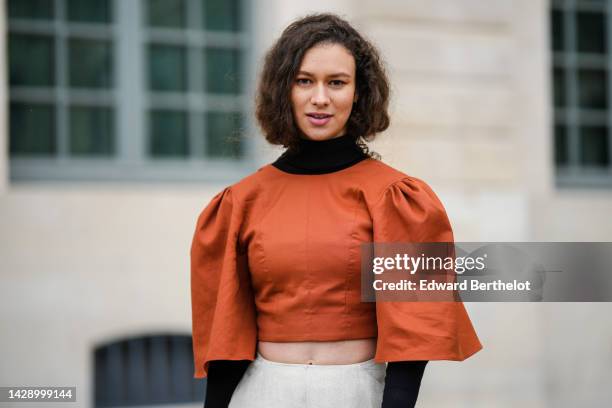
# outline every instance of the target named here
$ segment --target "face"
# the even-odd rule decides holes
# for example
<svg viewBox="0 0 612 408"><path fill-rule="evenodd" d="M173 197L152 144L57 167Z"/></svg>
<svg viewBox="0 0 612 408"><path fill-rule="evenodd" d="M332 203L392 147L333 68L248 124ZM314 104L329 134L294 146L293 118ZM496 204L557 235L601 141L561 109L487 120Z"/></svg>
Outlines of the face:
<svg viewBox="0 0 612 408"><path fill-rule="evenodd" d="M357 99L355 83L355 60L351 53L343 46L339 44L319 44L309 49L305 54L291 90L291 98L293 114L295 120L304 137L313 140L326 140L345 135L347 122L352 110L353 104Z"/></svg>

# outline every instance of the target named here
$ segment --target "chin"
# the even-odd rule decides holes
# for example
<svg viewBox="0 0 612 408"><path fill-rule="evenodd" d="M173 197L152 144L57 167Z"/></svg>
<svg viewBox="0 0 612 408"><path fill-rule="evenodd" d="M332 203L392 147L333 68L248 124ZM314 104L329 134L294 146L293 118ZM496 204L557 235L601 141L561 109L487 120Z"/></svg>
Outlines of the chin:
<svg viewBox="0 0 612 408"><path fill-rule="evenodd" d="M307 132L309 133L304 132L304 134L307 138L311 140L320 141L332 139L341 136L336 134L338 133L323 133L315 132L317 133Z"/></svg>

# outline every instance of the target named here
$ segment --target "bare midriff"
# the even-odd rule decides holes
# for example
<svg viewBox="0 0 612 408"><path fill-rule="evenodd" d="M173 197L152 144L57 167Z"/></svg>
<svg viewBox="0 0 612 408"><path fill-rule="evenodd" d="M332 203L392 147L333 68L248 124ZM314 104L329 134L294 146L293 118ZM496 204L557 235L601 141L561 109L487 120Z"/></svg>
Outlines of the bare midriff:
<svg viewBox="0 0 612 408"><path fill-rule="evenodd" d="M267 360L283 363L298 364L330 365L351 364L363 362L374 358L376 347L376 338L370 338L366 339L360 339L336 341L280 342L272 342L258 341L258 352Z"/></svg>

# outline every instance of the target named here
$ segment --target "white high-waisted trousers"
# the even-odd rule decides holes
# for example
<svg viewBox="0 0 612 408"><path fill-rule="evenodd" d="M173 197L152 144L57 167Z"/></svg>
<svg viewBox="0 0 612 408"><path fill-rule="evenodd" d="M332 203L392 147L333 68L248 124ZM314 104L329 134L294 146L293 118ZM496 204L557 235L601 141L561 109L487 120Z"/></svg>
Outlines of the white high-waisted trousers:
<svg viewBox="0 0 612 408"><path fill-rule="evenodd" d="M373 359L358 363L342 365L317 365L280 363L267 360L257 353L256 359L250 364L233 394L229 408L381 408L385 379L386 363L376 363Z"/></svg>

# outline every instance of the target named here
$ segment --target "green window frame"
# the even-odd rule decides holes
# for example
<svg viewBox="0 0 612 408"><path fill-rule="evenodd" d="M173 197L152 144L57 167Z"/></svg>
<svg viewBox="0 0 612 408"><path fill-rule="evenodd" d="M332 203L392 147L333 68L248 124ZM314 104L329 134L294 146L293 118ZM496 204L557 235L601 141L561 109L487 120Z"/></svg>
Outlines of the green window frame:
<svg viewBox="0 0 612 408"><path fill-rule="evenodd" d="M249 114L253 107L248 95L252 94L253 58L251 39L251 0L7 0L9 75L9 133L10 173L12 181L44 180L179 181L220 181L233 180L252 170L255 165L251 135L255 129Z"/></svg>
<svg viewBox="0 0 612 408"><path fill-rule="evenodd" d="M556 181L558 186L612 187L612 76L612 26L609 18L612 14L612 2L598 0L551 0L550 19L550 45L552 52L552 65L551 69L552 85L554 152L553 156L556 173Z"/></svg>

